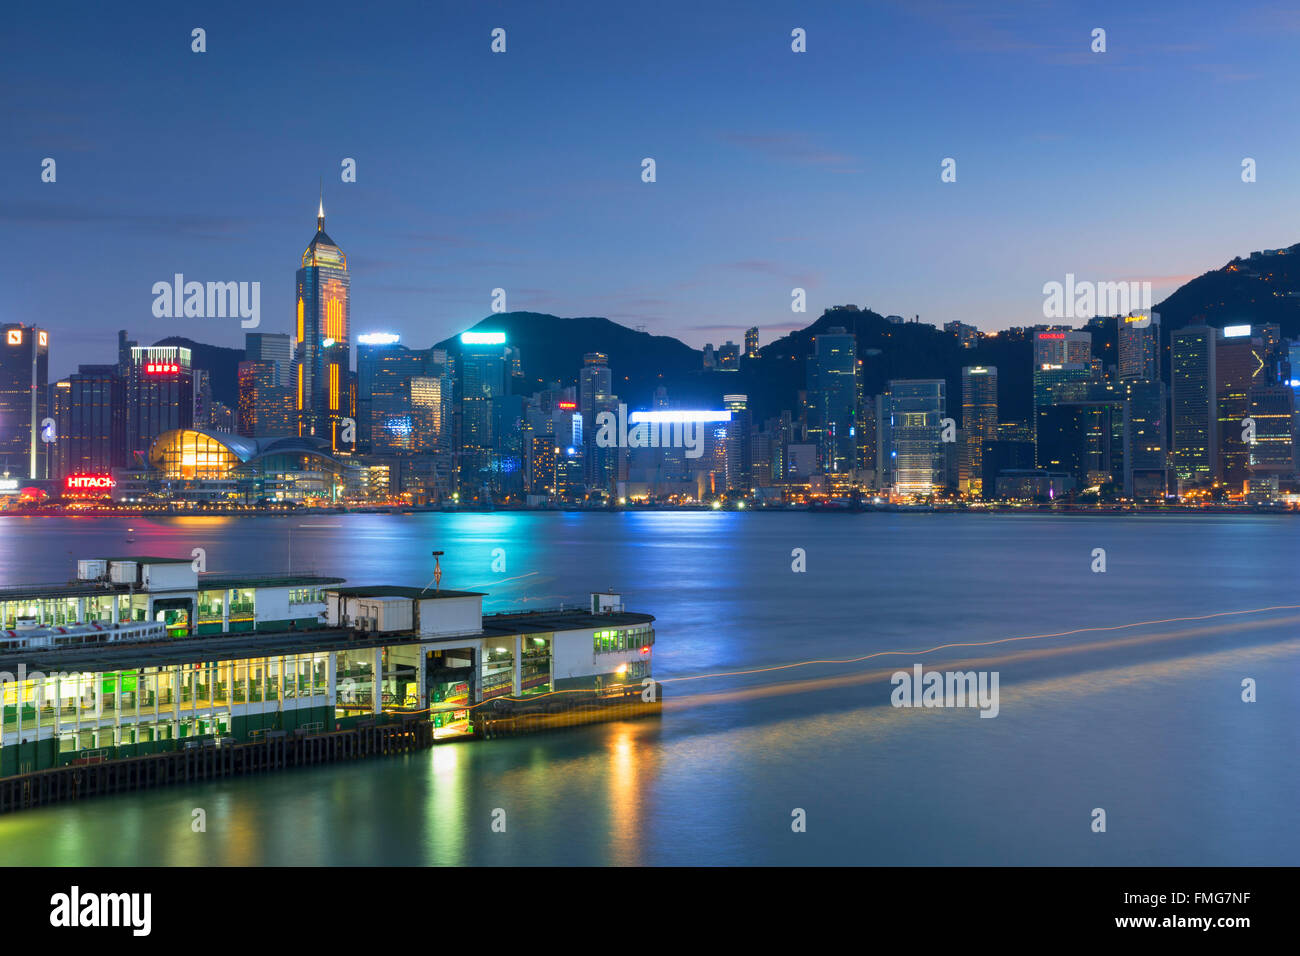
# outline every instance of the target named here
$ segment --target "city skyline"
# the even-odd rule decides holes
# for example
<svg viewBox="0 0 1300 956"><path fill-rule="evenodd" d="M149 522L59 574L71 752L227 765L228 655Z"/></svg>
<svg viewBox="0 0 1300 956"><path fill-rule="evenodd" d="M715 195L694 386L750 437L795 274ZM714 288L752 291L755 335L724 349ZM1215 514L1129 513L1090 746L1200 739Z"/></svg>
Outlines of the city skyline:
<svg viewBox="0 0 1300 956"><path fill-rule="evenodd" d="M854 17L827 5L793 11L760 5L741 19L692 9L691 26L608 11L414 11L355 19L324 15L303 23L269 10L256 36L241 28L241 12L153 15L97 12L54 30L43 11L15 10L13 36L25 40L6 56L12 139L0 152L0 221L16 236L0 307L6 319L68 332L52 377L100 360L120 327L147 343L175 334L237 348L244 331L233 319L155 319L150 286L179 272L199 280L261 282L261 332L284 332L293 320L293 295L281 267L323 182L334 233L350 252L356 332L395 331L408 341L436 343L490 315L492 289L505 288L509 310L599 316L701 346L741 338L754 325L766 342L845 301L930 322L964 321L987 331L1039 321L1043 284L1073 274L1099 281L1151 281L1157 301L1188 278L1255 249L1288 246L1296 237L1282 221L1300 195L1285 167L1300 145L1283 123L1260 129L1251 113L1283 113L1296 68L1286 46L1300 19L1268 7L1171 22L1122 10L977 13L956 5L888 6ZM384 52L384 67L366 72L347 65L353 44ZM77 259L81 283L62 282L70 248L96 250ZM98 107L99 90L133 106L129 115ZM794 287L808 292L808 313L790 313ZM956 157L957 182L940 182L941 160ZM1107 29L1107 52L1090 52L1092 29ZM1241 182L1243 158L1259 162L1258 182ZM206 29L206 53L191 53L190 30ZM807 53L790 50L791 29L807 30ZM506 53L490 52L493 28L507 30ZM656 158L657 182L642 183L642 158ZM57 180L41 182L43 158L57 160ZM341 162L357 161L356 183L341 182ZM1187 138L1186 119L1194 109L1200 136ZM126 67L120 49L146 50ZM312 96L321 83L339 95Z"/></svg>

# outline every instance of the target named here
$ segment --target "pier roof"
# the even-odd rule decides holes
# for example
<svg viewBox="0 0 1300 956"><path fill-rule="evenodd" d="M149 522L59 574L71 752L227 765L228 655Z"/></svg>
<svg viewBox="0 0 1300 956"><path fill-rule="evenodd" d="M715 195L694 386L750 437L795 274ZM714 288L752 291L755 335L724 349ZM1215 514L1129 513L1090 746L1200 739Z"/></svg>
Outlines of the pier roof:
<svg viewBox="0 0 1300 956"><path fill-rule="evenodd" d="M508 635L577 630L589 628L624 627L654 623L655 617L651 614L635 612L610 612L595 614L578 608L572 609L553 609L530 612L509 612L484 616L482 620L483 633L489 635Z"/></svg>
<svg viewBox="0 0 1300 956"><path fill-rule="evenodd" d="M197 590L281 587L297 587L315 585L324 587L345 582L345 578L328 576L310 575L287 575L283 576L261 575L230 575L215 574L199 576Z"/></svg>
<svg viewBox="0 0 1300 956"><path fill-rule="evenodd" d="M425 600L445 598L486 597L486 593L443 589L444 590L418 589L413 587L384 585L386 586L329 588L331 592L347 597L377 598L382 597L398 597Z"/></svg>
<svg viewBox="0 0 1300 956"><path fill-rule="evenodd" d="M271 633L244 632L228 635L214 635L149 642L128 641L81 645L50 649L30 649L0 653L0 670L16 675L19 663L25 665L26 673L89 672L124 670L152 667L354 649L419 642L418 637L334 628L315 628Z"/></svg>
<svg viewBox="0 0 1300 956"><path fill-rule="evenodd" d="M79 581L50 584L29 584L0 587L0 601L12 601L50 599L127 593L129 589L125 584L110 584L102 582Z"/></svg>

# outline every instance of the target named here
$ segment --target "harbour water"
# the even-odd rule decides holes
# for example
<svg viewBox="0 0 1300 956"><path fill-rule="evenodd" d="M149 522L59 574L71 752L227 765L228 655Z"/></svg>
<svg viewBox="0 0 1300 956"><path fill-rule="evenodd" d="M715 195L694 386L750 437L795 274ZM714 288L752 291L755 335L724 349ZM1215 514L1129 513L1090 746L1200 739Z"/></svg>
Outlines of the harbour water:
<svg viewBox="0 0 1300 956"><path fill-rule="evenodd" d="M486 611L582 602L590 590L620 590L628 607L656 614L655 670L669 696L661 719L599 725L532 737L442 745L418 754L139 793L0 816L0 862L6 865L631 864L1300 864L1300 832L1293 820L1300 787L1300 537L1288 516L1071 517L914 514L840 515L655 512L368 515L150 519L0 518L0 580L9 585L71 578L77 558L131 554L181 556L203 547L209 571L317 570L361 584L426 584L433 576L432 550L443 550L443 587L487 590ZM999 716L982 720L976 708L891 708L892 671L956 667L1000 674ZM804 660L842 660L898 651L861 661L772 669ZM1106 833L1091 831L1094 807L1106 810ZM1244 678L1256 681L1257 702L1242 702ZM206 832L191 829L194 810L206 811ZM803 549L807 571L792 571L793 550ZM791 830L794 810L806 814L806 833ZM1106 572L1093 573L1096 548L1105 549Z"/></svg>

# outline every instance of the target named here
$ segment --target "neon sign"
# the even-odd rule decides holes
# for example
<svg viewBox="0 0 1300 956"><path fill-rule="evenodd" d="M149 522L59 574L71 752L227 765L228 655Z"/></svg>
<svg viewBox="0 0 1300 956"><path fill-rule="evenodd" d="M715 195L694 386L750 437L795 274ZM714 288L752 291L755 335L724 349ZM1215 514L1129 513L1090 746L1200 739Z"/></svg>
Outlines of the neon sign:
<svg viewBox="0 0 1300 956"><path fill-rule="evenodd" d="M103 474L76 474L66 476L64 482L65 490L69 492L88 492L107 491L115 487L116 482L111 475Z"/></svg>
<svg viewBox="0 0 1300 956"><path fill-rule="evenodd" d="M573 402L557 402L557 408L564 410L573 410L577 408L577 403Z"/></svg>
<svg viewBox="0 0 1300 956"><path fill-rule="evenodd" d="M180 372L180 367L178 363L164 363L151 362L145 364L144 368L145 374L171 374Z"/></svg>
<svg viewBox="0 0 1300 956"><path fill-rule="evenodd" d="M465 345L487 345L504 344L506 340L506 336L504 332L463 332L460 337L461 343Z"/></svg>

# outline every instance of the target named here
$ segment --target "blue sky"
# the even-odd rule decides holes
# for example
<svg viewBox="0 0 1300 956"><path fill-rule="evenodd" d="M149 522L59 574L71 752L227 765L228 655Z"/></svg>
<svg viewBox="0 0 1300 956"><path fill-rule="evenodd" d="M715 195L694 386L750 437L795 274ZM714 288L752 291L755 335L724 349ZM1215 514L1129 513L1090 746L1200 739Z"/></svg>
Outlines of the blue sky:
<svg viewBox="0 0 1300 956"><path fill-rule="evenodd" d="M764 342L845 301L938 323L959 318L989 330L1041 321L1042 285L1072 272L1082 280L1152 280L1157 300L1190 277L1249 251L1299 242L1300 128L1295 121L1300 8L1279 5L1003 3L669 3L354 3L12 5L0 44L0 317L52 330L52 375L113 356L118 327L147 342L174 333L229 346L243 343L238 319L154 319L150 287L178 272L198 281L261 281L262 332L291 329L294 269L314 229L318 179L324 177L328 231L350 256L354 333L389 329L422 347L488 315L492 288L506 288L508 308L605 317L703 346L760 326ZM807 289L808 315L790 313L790 289ZM339 182L343 157L356 158L358 182ZM507 53L490 53L492 28L507 30ZM40 182L41 159L56 158L57 183ZM191 53L190 30L207 30L207 53ZM1107 30L1107 53L1089 52L1093 28ZM957 159L957 182L940 182L942 158ZM806 29L808 53L790 51L792 28ZM1241 182L1242 158L1257 160L1258 182ZM657 183L641 182L641 159L656 159Z"/></svg>

